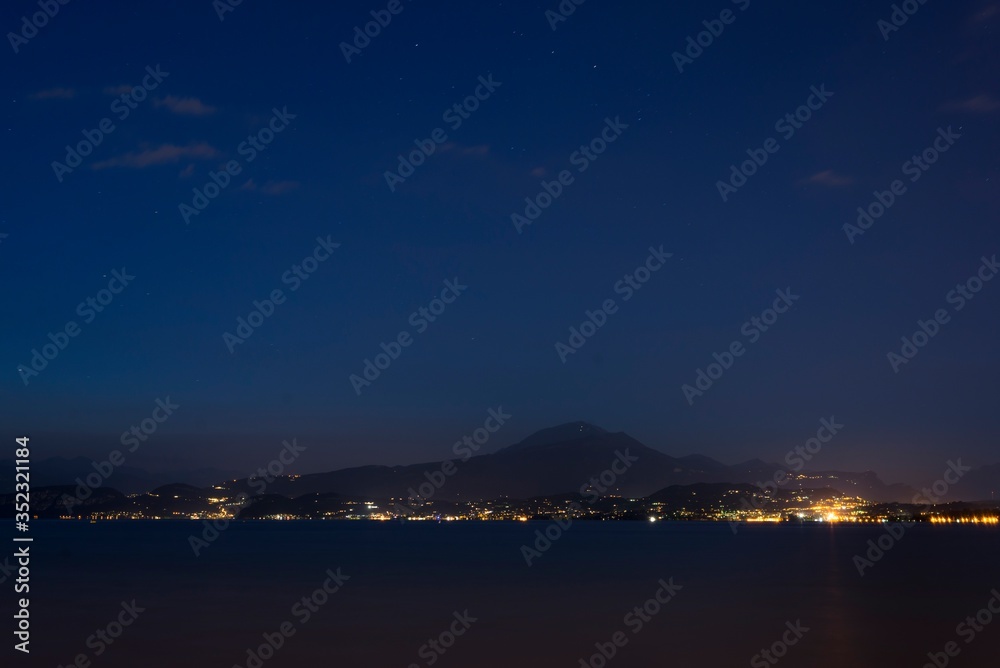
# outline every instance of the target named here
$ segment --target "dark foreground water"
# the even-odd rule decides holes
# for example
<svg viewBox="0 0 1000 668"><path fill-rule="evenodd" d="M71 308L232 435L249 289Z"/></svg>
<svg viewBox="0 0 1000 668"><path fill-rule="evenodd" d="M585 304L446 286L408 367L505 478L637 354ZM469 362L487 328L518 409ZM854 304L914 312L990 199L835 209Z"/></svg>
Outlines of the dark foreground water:
<svg viewBox="0 0 1000 668"><path fill-rule="evenodd" d="M861 578L852 558L885 532L877 526L742 527L735 536L727 524L576 523L528 568L520 551L546 523L442 523L282 522L234 524L196 558L187 540L200 523L115 523L35 522L31 582L32 657L15 656L1 665L70 666L81 653L92 666L147 668L261 666L439 667L605 666L595 643L611 653L616 632L619 644L606 666L637 667L695 666L922 667L951 640L959 652L949 666L1000 667L1000 616L976 629L957 625L986 607L1000 583L1000 529L913 527ZM145 609L110 645L92 634L116 621L125 601ZM350 580L313 611L302 605L338 567ZM283 625L293 633L261 663L247 656ZM11 626L12 580L1 587L5 626ZM682 586L665 606L649 599L670 599L660 581ZM782 658L758 656L766 648ZM435 638L442 653L426 643Z"/></svg>

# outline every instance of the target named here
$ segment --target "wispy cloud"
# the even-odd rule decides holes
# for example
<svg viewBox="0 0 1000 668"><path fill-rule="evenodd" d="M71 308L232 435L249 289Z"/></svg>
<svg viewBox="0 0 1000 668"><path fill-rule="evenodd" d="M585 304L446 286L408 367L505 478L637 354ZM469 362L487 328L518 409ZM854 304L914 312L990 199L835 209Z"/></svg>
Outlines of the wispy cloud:
<svg viewBox="0 0 1000 668"><path fill-rule="evenodd" d="M948 112L987 113L991 113L1000 110L1000 101L990 95L982 94L963 100L951 101L942 106L942 110Z"/></svg>
<svg viewBox="0 0 1000 668"><path fill-rule="evenodd" d="M820 185L828 187L842 187L850 185L854 183L854 179L849 176L841 175L832 170L826 170L815 174L802 180L801 183L806 184Z"/></svg>
<svg viewBox="0 0 1000 668"><path fill-rule="evenodd" d="M251 178L240 189L250 191L259 191L264 194L274 196L282 195L297 189L302 185L299 182L290 180L280 181L268 181L260 186Z"/></svg>
<svg viewBox="0 0 1000 668"><path fill-rule="evenodd" d="M75 95L75 90L71 88L61 87L54 87L52 88L43 90L30 94L28 98L37 100L58 99L72 99Z"/></svg>
<svg viewBox="0 0 1000 668"><path fill-rule="evenodd" d="M174 96L167 96L155 101L155 106L159 108L165 108L176 114L198 116L209 115L215 112L216 108L206 104L197 98L185 98Z"/></svg>
<svg viewBox="0 0 1000 668"><path fill-rule="evenodd" d="M126 84L122 84L117 86L109 86L104 88L104 93L111 95L120 95L129 93L134 87Z"/></svg>
<svg viewBox="0 0 1000 668"><path fill-rule="evenodd" d="M295 181L267 181L261 188L261 192L268 195L278 196L292 191L298 188L301 184Z"/></svg>
<svg viewBox="0 0 1000 668"><path fill-rule="evenodd" d="M489 154L491 148L487 145L481 145L465 146L451 142L447 142L441 146L441 152L452 152L458 155L465 156L485 156Z"/></svg>
<svg viewBox="0 0 1000 668"><path fill-rule="evenodd" d="M92 169L102 169L114 167L137 169L166 164L176 163L185 158L204 159L211 159L219 156L219 151L207 143L199 143L185 146L179 146L171 144L165 144L158 147L124 154L94 164Z"/></svg>
<svg viewBox="0 0 1000 668"><path fill-rule="evenodd" d="M986 6L980 11L975 14L972 18L972 23L979 23L984 22L1000 14L1000 4L995 3Z"/></svg>

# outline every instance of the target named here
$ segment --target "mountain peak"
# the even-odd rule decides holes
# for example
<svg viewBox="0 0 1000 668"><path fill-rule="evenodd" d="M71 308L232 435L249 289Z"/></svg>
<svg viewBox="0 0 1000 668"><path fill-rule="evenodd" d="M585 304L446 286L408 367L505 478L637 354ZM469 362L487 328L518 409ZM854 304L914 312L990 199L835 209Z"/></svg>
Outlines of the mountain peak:
<svg viewBox="0 0 1000 668"><path fill-rule="evenodd" d="M607 435L609 432L598 426L582 421L576 421L547 428L537 431L519 442L504 449L505 453L517 452L528 448L551 445Z"/></svg>

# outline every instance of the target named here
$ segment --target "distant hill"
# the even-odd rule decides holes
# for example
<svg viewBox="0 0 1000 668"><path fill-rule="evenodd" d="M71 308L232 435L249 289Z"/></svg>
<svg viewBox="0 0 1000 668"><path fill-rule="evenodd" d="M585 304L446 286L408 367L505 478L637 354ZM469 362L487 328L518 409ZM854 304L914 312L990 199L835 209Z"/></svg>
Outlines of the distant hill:
<svg viewBox="0 0 1000 668"><path fill-rule="evenodd" d="M509 454L525 450L534 447L577 441L585 438L605 436L609 433L602 428L583 422L573 422L540 430L516 444L509 446L501 451Z"/></svg>
<svg viewBox="0 0 1000 668"><path fill-rule="evenodd" d="M981 467L965 474L961 480L957 483L953 494L949 494L949 497L953 496L968 500L976 500L985 501L1000 500L1000 463Z"/></svg>
<svg viewBox="0 0 1000 668"><path fill-rule="evenodd" d="M160 474L154 474L140 468L130 466L126 464L116 469L101 485L114 488L126 494L145 492L168 483L182 483L202 487L209 486L223 479L236 477L232 472L209 468L171 471ZM33 487L68 485L76 485L76 478L86 480L87 476L95 472L92 460L84 457L69 458L53 457L31 462L31 482ZM0 460L0 493L9 493L14 491L14 473L15 463L11 460Z"/></svg>
<svg viewBox="0 0 1000 668"><path fill-rule="evenodd" d="M49 486L43 487L33 486L30 495L31 511L33 515L45 518L54 518L64 514L68 511L65 497L74 495L74 486ZM102 509L126 503L126 498L119 490L108 488L99 488L92 491L88 498L70 507L76 512L84 513L97 509ZM0 516L13 518L16 501L15 493L0 493Z"/></svg>
<svg viewBox="0 0 1000 668"><path fill-rule="evenodd" d="M673 456L647 446L623 432L614 433L582 421L545 428L512 445L490 454L451 460L456 472L451 477L441 473L443 461L401 466L364 466L276 479L262 488L262 481L236 480L230 472L209 469L153 474L139 468L122 466L101 484L127 494L144 493L174 482L201 488L213 486L257 496L264 494L294 498L309 494L376 499L407 497L411 489L422 494L432 488L434 501L463 501L508 498L524 499L565 494L580 494L592 476L599 476L625 453L637 460L608 487L606 494L640 498L672 486L721 483L754 484L767 482L786 467L756 459L731 466L703 455ZM875 472L809 471L807 479L784 482L782 490L829 488L878 502L911 502L918 491L908 485L886 485ZM53 458L32 462L31 479L32 487L74 485L76 478L84 478L93 471L91 460L82 457L73 459ZM982 467L966 474L948 495L948 500L987 501L997 498L1000 491L1000 464ZM13 461L0 461L0 494L13 492ZM428 487L429 477L442 484Z"/></svg>
<svg viewBox="0 0 1000 668"><path fill-rule="evenodd" d="M452 460L457 470L431 495L434 500L463 501L509 497L518 499L580 492L590 479L606 470L626 452L637 460L610 485L607 493L631 497L642 497L672 485L689 485L697 483L754 483L770 480L781 467L756 460L730 466L699 454L677 458L651 448L622 432L613 433L585 422L574 422L538 431L519 442L492 454L473 457L467 461ZM322 473L280 478L268 484L264 492L293 498L307 494L338 494L371 498L404 497L428 481L428 476L440 478L442 461L404 466L364 466ZM846 493L855 493L875 501L911 501L915 491L905 486L887 486L873 473L824 472L813 474L804 486L808 488L830 487ZM221 487L255 494L261 492L259 480L255 489L244 479L235 482L221 483ZM793 490L798 486L788 483L784 488Z"/></svg>

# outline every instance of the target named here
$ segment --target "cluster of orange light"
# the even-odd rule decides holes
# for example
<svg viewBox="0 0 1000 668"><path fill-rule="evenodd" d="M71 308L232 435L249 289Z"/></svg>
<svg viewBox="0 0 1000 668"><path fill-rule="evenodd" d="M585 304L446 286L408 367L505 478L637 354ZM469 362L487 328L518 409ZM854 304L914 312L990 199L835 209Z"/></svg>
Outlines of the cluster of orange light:
<svg viewBox="0 0 1000 668"><path fill-rule="evenodd" d="M963 524L1000 524L1000 517L993 516L964 518L948 518L935 516L930 518L930 522L933 524L952 524L956 523Z"/></svg>

